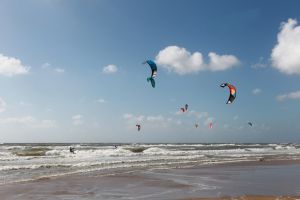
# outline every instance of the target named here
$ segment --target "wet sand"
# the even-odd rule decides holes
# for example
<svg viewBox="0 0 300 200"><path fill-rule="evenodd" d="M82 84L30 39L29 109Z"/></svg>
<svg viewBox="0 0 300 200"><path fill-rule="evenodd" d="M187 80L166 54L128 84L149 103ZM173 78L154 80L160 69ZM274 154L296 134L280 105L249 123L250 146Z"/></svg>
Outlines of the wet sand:
<svg viewBox="0 0 300 200"><path fill-rule="evenodd" d="M299 200L300 198L300 196L296 197L298 196L265 196L253 195L249 195L247 196L233 197L229 197L211 198L194 198L182 199L185 200Z"/></svg>
<svg viewBox="0 0 300 200"><path fill-rule="evenodd" d="M109 175L105 172L94 172L77 175L59 177L45 178L33 181L10 184L0 186L0 200L41 200L56 199L60 200L75 199L95 199L99 200L130 199L156 200L172 199L189 200L212 199L243 199L247 200L258 199L264 200L273 199L300 199L300 161L265 161L263 162L252 162L236 163L215 165L197 166L189 168L165 169L138 169L130 172L122 171L110 171Z"/></svg>

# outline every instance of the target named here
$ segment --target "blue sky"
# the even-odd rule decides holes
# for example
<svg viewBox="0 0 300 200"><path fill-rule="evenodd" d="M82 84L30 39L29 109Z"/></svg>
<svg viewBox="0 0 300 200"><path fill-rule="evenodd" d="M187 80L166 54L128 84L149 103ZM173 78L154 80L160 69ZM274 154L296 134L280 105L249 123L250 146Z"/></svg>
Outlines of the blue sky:
<svg viewBox="0 0 300 200"><path fill-rule="evenodd" d="M7 142L300 142L300 125L298 121L300 114L300 89L299 85L300 67L300 24L299 1L168 1L149 0L103 1L32 1L4 1L0 2L0 142ZM150 74L149 67L141 63L147 59L155 60L158 66L155 89L145 80ZM227 106L228 90L218 87L223 82L230 82L237 87L237 98L233 104ZM186 102L190 105L188 113L177 113ZM134 124L142 124L142 130L138 133ZM253 128L247 125L248 120L254 123ZM207 128L210 122L214 123L212 129ZM199 129L194 127L195 122L199 124Z"/></svg>

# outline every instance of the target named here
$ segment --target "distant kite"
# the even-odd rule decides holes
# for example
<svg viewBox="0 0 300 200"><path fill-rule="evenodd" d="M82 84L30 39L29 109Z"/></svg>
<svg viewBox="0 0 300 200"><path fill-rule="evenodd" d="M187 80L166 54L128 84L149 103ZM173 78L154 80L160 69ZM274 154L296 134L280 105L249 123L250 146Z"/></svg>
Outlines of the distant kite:
<svg viewBox="0 0 300 200"><path fill-rule="evenodd" d="M199 125L196 123L195 126L197 129Z"/></svg>
<svg viewBox="0 0 300 200"><path fill-rule="evenodd" d="M155 82L154 78L156 77L157 73L157 66L155 62L151 60L148 60L146 61L142 64L146 64L146 63L150 66L151 70L151 76L147 78L148 83L150 81L153 88L155 88Z"/></svg>
<svg viewBox="0 0 300 200"><path fill-rule="evenodd" d="M136 124L137 130L140 131L141 127L141 125L140 124Z"/></svg>
<svg viewBox="0 0 300 200"><path fill-rule="evenodd" d="M252 127L253 125L253 123L252 122L248 122L248 125Z"/></svg>
<svg viewBox="0 0 300 200"><path fill-rule="evenodd" d="M182 112L186 112L188 109L188 103L187 105L186 103L184 107L180 108Z"/></svg>
<svg viewBox="0 0 300 200"><path fill-rule="evenodd" d="M232 85L228 83L224 83L219 86L223 88L227 86L229 89L230 94L226 104L230 104L233 103L234 99L235 101L236 95L236 88Z"/></svg>

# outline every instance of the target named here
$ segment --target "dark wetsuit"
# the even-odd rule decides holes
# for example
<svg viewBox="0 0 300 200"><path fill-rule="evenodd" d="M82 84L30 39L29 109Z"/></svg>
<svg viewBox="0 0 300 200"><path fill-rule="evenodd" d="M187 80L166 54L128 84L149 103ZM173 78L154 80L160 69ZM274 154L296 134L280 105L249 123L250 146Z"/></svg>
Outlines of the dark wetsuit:
<svg viewBox="0 0 300 200"><path fill-rule="evenodd" d="M73 153L74 155L75 151L75 148L74 147L70 147L69 151L70 149L70 153Z"/></svg>

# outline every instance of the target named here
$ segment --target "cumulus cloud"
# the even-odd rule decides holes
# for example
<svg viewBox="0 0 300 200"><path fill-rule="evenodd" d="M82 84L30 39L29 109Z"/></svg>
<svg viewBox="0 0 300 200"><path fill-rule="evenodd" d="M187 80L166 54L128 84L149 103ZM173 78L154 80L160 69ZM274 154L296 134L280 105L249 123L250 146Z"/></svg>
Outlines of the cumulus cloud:
<svg viewBox="0 0 300 200"><path fill-rule="evenodd" d="M252 90L252 94L254 95L258 95L263 91L261 89L257 88L256 88Z"/></svg>
<svg viewBox="0 0 300 200"><path fill-rule="evenodd" d="M32 128L52 128L57 126L57 124L55 120L39 120L31 116L25 116L23 117L14 117L4 118L0 118L0 124L5 124L10 125L8 124L15 125L21 125Z"/></svg>
<svg viewBox="0 0 300 200"><path fill-rule="evenodd" d="M290 99L295 99L293 100L300 99L300 91L294 91L296 92L292 92L287 94L278 95L277 98L278 101L282 101Z"/></svg>
<svg viewBox="0 0 300 200"><path fill-rule="evenodd" d="M238 65L239 63L239 61L235 56L231 55L219 55L213 52L210 52L208 55L210 59L209 65L207 66L208 70L215 71L223 71L231 68Z"/></svg>
<svg viewBox="0 0 300 200"><path fill-rule="evenodd" d="M6 103L1 97L0 100L0 112L1 112L5 111L6 107Z"/></svg>
<svg viewBox="0 0 300 200"><path fill-rule="evenodd" d="M239 60L235 56L231 55L219 55L211 51L208 55L209 59L209 63L207 65L204 61L203 56L201 52L196 52L192 53L188 51L184 48L176 46L169 46L158 52L156 59L156 63L164 67L169 71L171 71L181 75L195 73L208 70L211 71L221 71L229 69L239 64Z"/></svg>
<svg viewBox="0 0 300 200"><path fill-rule="evenodd" d="M102 71L104 72L102 73L108 74L112 74L117 72L118 70L117 66L112 64L105 66Z"/></svg>
<svg viewBox="0 0 300 200"><path fill-rule="evenodd" d="M72 116L72 121L73 125L79 125L83 124L83 116L79 114Z"/></svg>
<svg viewBox="0 0 300 200"><path fill-rule="evenodd" d="M288 74L300 74L300 26L297 26L297 20L293 19L288 19L288 21L281 24L280 31L277 36L277 43L273 49L271 55L272 66L277 69L281 72Z"/></svg>
<svg viewBox="0 0 300 200"><path fill-rule="evenodd" d="M0 75L2 75L6 76L11 77L15 75L27 74L29 72L30 68L29 66L24 66L20 60L13 57L8 57L1 54L0 55Z"/></svg>

